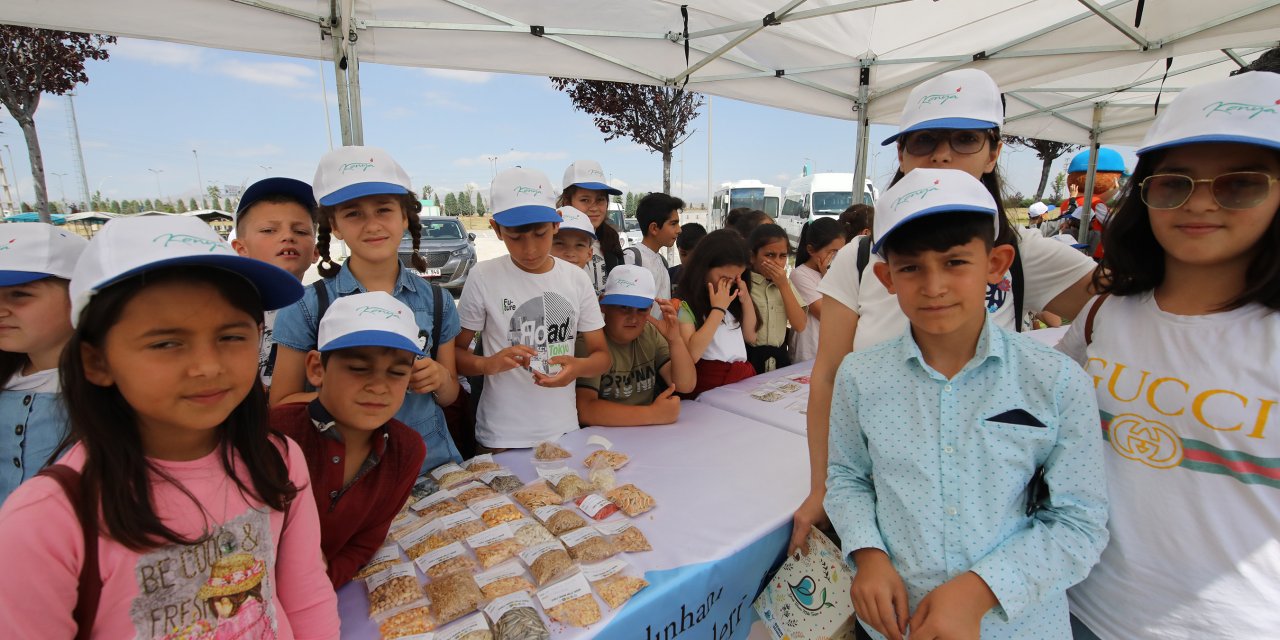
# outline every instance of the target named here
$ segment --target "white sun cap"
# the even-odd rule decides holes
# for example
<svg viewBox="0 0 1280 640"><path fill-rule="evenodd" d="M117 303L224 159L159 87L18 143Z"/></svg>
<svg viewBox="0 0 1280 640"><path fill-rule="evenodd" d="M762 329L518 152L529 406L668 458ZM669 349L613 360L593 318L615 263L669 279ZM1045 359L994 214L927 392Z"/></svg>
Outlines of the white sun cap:
<svg viewBox="0 0 1280 640"><path fill-rule="evenodd" d="M357 347L387 347L407 351L419 356L426 355L418 343L419 330L412 309L386 292L373 291L336 298L326 311L319 325L317 337L317 351L324 352Z"/></svg>
<svg viewBox="0 0 1280 640"><path fill-rule="evenodd" d="M316 201L325 206L333 206L365 196L376 195L397 195L413 193L409 176L399 164L383 149L369 146L346 146L331 150L321 157L312 185Z"/></svg>
<svg viewBox="0 0 1280 640"><path fill-rule="evenodd" d="M600 163L593 160L578 160L569 165L565 171L562 186L562 191L572 185L583 189L604 191L612 195L622 195L621 191L608 185L606 175Z"/></svg>
<svg viewBox="0 0 1280 640"><path fill-rule="evenodd" d="M46 223L32 222L0 224L0 286L13 286L51 277L70 279L77 261L89 242L80 236Z"/></svg>
<svg viewBox="0 0 1280 640"><path fill-rule="evenodd" d="M1242 143L1280 149L1280 74L1265 72L1249 72L1184 89L1157 118L1148 131L1137 154L1142 155L1151 151L1189 144L1217 142Z"/></svg>
<svg viewBox="0 0 1280 640"><path fill-rule="evenodd" d="M571 206L565 206L558 209L563 219L559 228L559 232L567 230L577 231L588 234L591 238L596 239L595 229L592 226L588 216L576 208Z"/></svg>
<svg viewBox="0 0 1280 640"><path fill-rule="evenodd" d="M999 88L990 76L978 69L959 69L945 73L919 84L911 91L901 114L898 133L884 140L882 145L888 145L894 142L901 136L913 131L928 129L991 129L1003 126L1004 109Z"/></svg>
<svg viewBox="0 0 1280 640"><path fill-rule="evenodd" d="M920 217L959 212L975 212L992 216L993 238L998 237L999 225L996 203L987 188L978 180L968 173L960 170L919 168L911 171L883 193L877 205L874 220L873 251L881 252L886 238L903 225Z"/></svg>
<svg viewBox="0 0 1280 640"><path fill-rule="evenodd" d="M264 310L278 309L296 302L302 296L303 288L297 278L283 269L262 261L240 256L206 223L197 217L161 216L137 216L128 218L116 218L105 224L85 249L75 267L69 287L72 326L77 326L82 312L96 294L108 286L137 275L160 268L175 266L208 266L223 269L245 278L256 288L262 300Z"/></svg>
<svg viewBox="0 0 1280 640"><path fill-rule="evenodd" d="M547 222L560 223L562 218L555 208L555 196L548 178L539 170L516 167L499 172L491 184L490 202L493 209L492 219L502 227L518 227L523 225Z"/></svg>
<svg viewBox="0 0 1280 640"><path fill-rule="evenodd" d="M600 304L605 305L615 305L646 309L653 306L656 295L656 285L653 275L645 267L625 264L616 266L608 275Z"/></svg>

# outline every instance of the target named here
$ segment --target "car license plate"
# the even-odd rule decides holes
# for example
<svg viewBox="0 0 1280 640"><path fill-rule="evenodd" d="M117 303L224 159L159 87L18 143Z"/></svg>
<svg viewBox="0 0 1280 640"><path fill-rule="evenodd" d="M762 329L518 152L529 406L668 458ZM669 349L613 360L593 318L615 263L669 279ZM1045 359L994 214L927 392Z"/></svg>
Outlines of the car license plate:
<svg viewBox="0 0 1280 640"><path fill-rule="evenodd" d="M424 272L425 277L440 277L442 274L441 269L437 268L427 268Z"/></svg>

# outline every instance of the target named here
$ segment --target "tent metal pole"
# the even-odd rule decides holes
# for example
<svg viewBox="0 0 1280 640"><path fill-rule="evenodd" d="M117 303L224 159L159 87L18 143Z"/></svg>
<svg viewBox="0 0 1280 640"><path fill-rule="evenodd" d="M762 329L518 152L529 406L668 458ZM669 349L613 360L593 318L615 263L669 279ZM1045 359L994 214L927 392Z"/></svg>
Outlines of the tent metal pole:
<svg viewBox="0 0 1280 640"><path fill-rule="evenodd" d="M1082 195L1080 223L1077 236L1080 243L1088 244L1088 234L1093 215L1092 206L1092 200L1095 183L1097 162L1099 154L1100 145L1101 123L1106 102L1094 104L1093 125L1090 135L1090 156L1085 185Z"/></svg>
<svg viewBox="0 0 1280 640"><path fill-rule="evenodd" d="M347 4L346 16L348 40L347 39L348 59L347 69L349 98L349 111L351 123L351 137L353 145L363 145L362 102L359 75L358 33L356 31L356 21L354 17L354 0L346 0Z"/></svg>
<svg viewBox="0 0 1280 640"><path fill-rule="evenodd" d="M1076 0L1086 7L1092 12L1115 29L1140 46L1144 51L1152 48L1153 44L1142 36L1137 30L1121 21L1108 11L1104 9L1092 0Z"/></svg>
<svg viewBox="0 0 1280 640"><path fill-rule="evenodd" d="M858 112L857 141L857 148L852 189L854 198L852 202L856 204L862 203L862 194L865 187L867 168L867 160L869 149L869 92L870 74L872 61L865 61L862 65L859 72L858 100L856 108Z"/></svg>
<svg viewBox="0 0 1280 640"><path fill-rule="evenodd" d="M343 146L352 146L352 142L350 126L349 97L346 72L342 69L343 59L343 48L340 41L342 37L336 34L333 38L335 42L334 63L336 90L338 104L340 132Z"/></svg>
<svg viewBox="0 0 1280 640"><path fill-rule="evenodd" d="M712 96L708 95L707 100L707 196L705 208L708 213L707 218L707 226L708 230L714 230L720 227L714 226L715 217L716 213L712 205L713 186L712 173L712 104L713 100Z"/></svg>
<svg viewBox="0 0 1280 640"><path fill-rule="evenodd" d="M1025 104L1035 109L1044 110L1043 106L1033 101L1018 94L1015 90L1014 92L1006 92L1005 95ZM1090 128L1087 126L1055 111L1050 111L1049 115L1065 122L1075 127L1088 131Z"/></svg>
<svg viewBox="0 0 1280 640"><path fill-rule="evenodd" d="M702 59L695 63L679 74L671 79L671 84L678 84L698 70L736 48L743 42L749 39L770 24L763 20L756 23ZM783 18L795 8L807 0L789 0L784 6L771 14L776 21Z"/></svg>
<svg viewBox="0 0 1280 640"><path fill-rule="evenodd" d="M784 23L869 8L904 2L909 0L857 0L852 2L848 2L820 8L794 12L787 15L778 17L779 22ZM761 20L751 20L689 33L690 40L709 36L735 32L750 28L758 25Z"/></svg>

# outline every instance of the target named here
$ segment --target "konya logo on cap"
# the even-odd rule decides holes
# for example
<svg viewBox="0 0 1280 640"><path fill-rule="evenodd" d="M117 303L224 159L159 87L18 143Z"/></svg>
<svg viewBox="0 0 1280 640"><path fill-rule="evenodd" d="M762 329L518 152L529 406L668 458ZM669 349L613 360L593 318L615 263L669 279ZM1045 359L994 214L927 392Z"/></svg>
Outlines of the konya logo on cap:
<svg viewBox="0 0 1280 640"><path fill-rule="evenodd" d="M392 319L400 316L401 312L396 310L392 310L376 306L368 305L357 308L357 316L372 316L384 319Z"/></svg>
<svg viewBox="0 0 1280 640"><path fill-rule="evenodd" d="M10 249L12 245L16 242L17 238L12 238L4 245L0 245L0 251L6 251Z"/></svg>
<svg viewBox="0 0 1280 640"><path fill-rule="evenodd" d="M158 244L162 247L181 246L207 247L209 254L219 249L220 243L216 241L187 234L173 233L166 233L153 237L152 244Z"/></svg>
<svg viewBox="0 0 1280 640"><path fill-rule="evenodd" d="M619 277L612 281L616 285L623 288L633 289L638 287L638 282L634 279L630 279L623 277Z"/></svg>
<svg viewBox="0 0 1280 640"><path fill-rule="evenodd" d="M903 204L916 200L923 200L931 193L939 191L940 180L935 179L932 186L927 187L909 192L897 198L891 206L895 210Z"/></svg>
<svg viewBox="0 0 1280 640"><path fill-rule="evenodd" d="M1207 118L1219 113L1231 116L1238 116L1244 114L1248 114L1246 119L1251 120L1262 114L1277 115L1276 105L1280 105L1280 99L1277 99L1273 105L1260 105L1241 102L1233 102L1217 101L1205 105L1202 110Z"/></svg>
<svg viewBox="0 0 1280 640"><path fill-rule="evenodd" d="M365 172L371 169L375 168L374 159L371 157L368 162L350 162L342 165L339 170L343 174L356 171Z"/></svg>
<svg viewBox="0 0 1280 640"><path fill-rule="evenodd" d="M963 87L957 87L954 92L948 93L938 93L925 95L920 100L919 104L926 104L939 106L943 105L952 100L958 100Z"/></svg>

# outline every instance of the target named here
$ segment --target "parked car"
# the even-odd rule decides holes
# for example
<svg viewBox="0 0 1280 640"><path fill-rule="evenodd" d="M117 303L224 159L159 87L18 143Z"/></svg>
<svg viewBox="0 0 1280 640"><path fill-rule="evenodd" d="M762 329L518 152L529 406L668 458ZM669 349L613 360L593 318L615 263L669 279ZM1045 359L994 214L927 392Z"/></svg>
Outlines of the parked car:
<svg viewBox="0 0 1280 640"><path fill-rule="evenodd" d="M399 246L399 257L402 264L433 283L450 290L461 290L469 272L477 260L474 244L475 234L466 232L458 218L441 216L423 216L419 252L426 261L426 271L417 271L412 264L412 238L407 230Z"/></svg>

